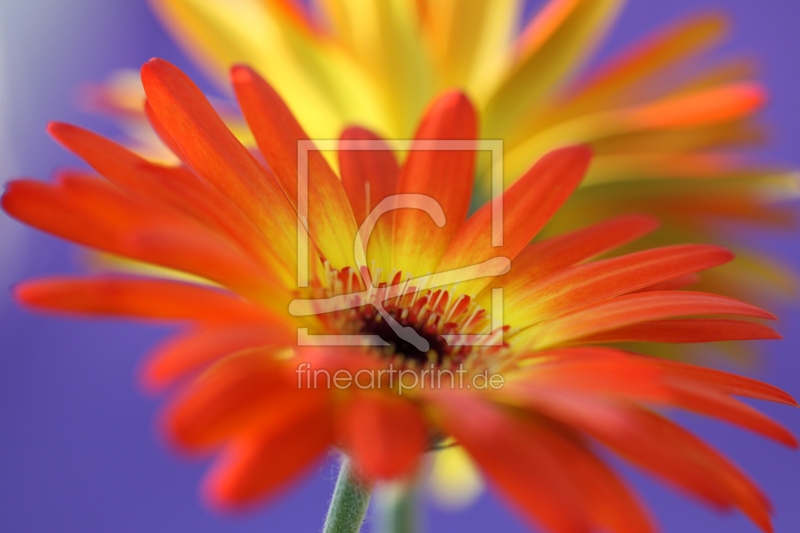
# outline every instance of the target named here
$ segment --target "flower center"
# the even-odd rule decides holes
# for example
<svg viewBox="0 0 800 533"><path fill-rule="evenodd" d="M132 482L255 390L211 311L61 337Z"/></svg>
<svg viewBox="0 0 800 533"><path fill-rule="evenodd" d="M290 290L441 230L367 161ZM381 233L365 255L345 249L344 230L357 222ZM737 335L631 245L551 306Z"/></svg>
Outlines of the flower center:
<svg viewBox="0 0 800 533"><path fill-rule="evenodd" d="M410 341L407 336L401 336L383 317L374 307L364 307L359 310L358 316L359 320L358 330L361 335L376 335L389 344L392 354L401 357L405 360L416 361L422 365L430 362L440 365L446 357L451 360L455 350L447 342L434 325L428 325L419 321L410 320L404 309L396 308L386 309L387 314L403 329L410 328L416 336L424 341L424 343Z"/></svg>
<svg viewBox="0 0 800 533"><path fill-rule="evenodd" d="M503 326L494 332L487 312L467 295L455 293L455 287L425 288L426 278L415 279L408 276L404 281L400 271L391 276L391 282L379 282L373 287L349 267L341 271L328 268L327 280L318 280L314 285L314 298L339 298L336 310L319 314L328 331L342 335L359 335L380 355L391 360L395 367L418 367L432 364L438 367L450 368L466 364L478 354L502 344ZM380 270L365 271L364 278L381 280ZM492 344L491 339L499 341Z"/></svg>

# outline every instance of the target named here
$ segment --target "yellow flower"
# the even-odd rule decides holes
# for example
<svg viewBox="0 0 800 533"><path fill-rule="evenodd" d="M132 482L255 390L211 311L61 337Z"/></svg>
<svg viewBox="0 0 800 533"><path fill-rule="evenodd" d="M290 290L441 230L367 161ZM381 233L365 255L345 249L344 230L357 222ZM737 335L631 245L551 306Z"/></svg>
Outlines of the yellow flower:
<svg viewBox="0 0 800 533"><path fill-rule="evenodd" d="M614 22L623 5L623 0L551 0L522 30L518 28L523 3L519 0L395 0L379 2L360 0L312 0L306 9L291 0L150 0L155 12L199 65L226 90L228 68L237 62L252 65L285 99L311 138L334 139L350 123L368 127L387 139L409 139L426 103L445 88L460 88L474 101L482 118L481 138L504 140L506 184L514 183L537 158L562 145L591 143L596 156L583 186L549 228L562 232L632 209L656 214L666 222L665 229L646 245L682 242L715 230L715 222L731 220L786 226L790 216L774 207L774 201L798 195L796 173L754 164L732 154L761 141L763 134L753 117L765 101L765 89L753 79L753 64L739 59L707 64L702 55L723 38L727 25L724 15L711 13L690 17L656 31L590 71L585 65ZM142 125L141 90L118 77L89 94L93 106L118 113L143 153L159 158L169 154ZM751 287L763 279L784 294L793 291L793 279L768 259L737 249L742 260L721 272L714 290ZM246 144L254 145L241 119L223 111L227 123ZM478 170L477 191L488 197L486 173ZM715 239L736 249L725 233L715 232Z"/></svg>

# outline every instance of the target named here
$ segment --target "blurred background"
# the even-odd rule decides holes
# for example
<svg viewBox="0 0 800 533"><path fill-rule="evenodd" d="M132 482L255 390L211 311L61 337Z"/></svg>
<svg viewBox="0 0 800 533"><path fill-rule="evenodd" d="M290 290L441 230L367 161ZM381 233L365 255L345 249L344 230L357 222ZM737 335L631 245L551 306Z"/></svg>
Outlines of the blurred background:
<svg viewBox="0 0 800 533"><path fill-rule="evenodd" d="M140 393L135 377L141 355L166 333L163 329L106 321L83 321L42 317L19 309L10 301L8 289L16 280L39 275L82 271L84 266L76 247L22 226L0 214L0 522L0 530L14 532L176 532L316 531L320 528L337 469L329 460L271 505L247 516L221 516L203 507L196 490L205 465L178 459L156 433L157 400ZM79 164L46 136L44 128L49 120L71 121L111 136L118 133L110 122L79 110L76 95L81 82L101 81L118 68L136 68L155 55L175 63L209 91L213 91L158 25L144 1L134 0L3 0L0 4L0 181L21 176L48 178L56 167ZM601 53L601 58L671 19L706 7L727 10L734 22L734 34L725 48L749 51L761 58L763 77L773 97L764 116L775 137L762 153L766 160L800 166L796 140L800 134L800 101L797 97L800 5L796 0L719 0L715 2L631 0ZM724 425L682 415L679 419L723 450L759 482L774 501L777 532L800 532L800 454ZM626 469L667 533L755 532L755 527L740 516L720 516ZM764 357L750 373L800 396L800 306L787 301L769 308L782 318L777 327L786 340L763 345ZM471 507L455 512L427 506L425 520L428 532L526 531L521 522L490 494ZM752 230L740 236L800 272L800 244L797 233L762 233ZM761 404L761 408L800 434L800 411Z"/></svg>

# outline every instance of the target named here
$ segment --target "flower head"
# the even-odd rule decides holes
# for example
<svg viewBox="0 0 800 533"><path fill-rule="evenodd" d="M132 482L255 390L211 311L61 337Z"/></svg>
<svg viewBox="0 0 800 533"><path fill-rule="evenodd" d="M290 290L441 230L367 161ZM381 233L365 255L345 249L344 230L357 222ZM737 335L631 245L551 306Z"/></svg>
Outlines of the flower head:
<svg viewBox="0 0 800 533"><path fill-rule="evenodd" d="M387 144L368 130L350 127L341 137L338 177L318 150L311 149L306 134L272 87L247 66L232 69L233 87L260 152L251 152L231 133L196 86L171 64L155 59L142 68L149 121L183 164L169 167L150 162L108 140L75 126L51 124L50 133L106 179L79 172L63 172L55 185L29 180L12 181L1 202L7 213L34 226L86 246L165 269L160 276L109 276L47 279L22 283L15 294L24 304L50 311L180 322L186 329L151 354L144 371L148 387L178 389L165 415L165 429L183 449L218 453L206 487L214 503L244 505L276 492L334 446L351 456L365 479L394 479L411 474L424 454L449 445L461 446L502 494L526 517L554 532L580 532L600 527L617 533L655 530L633 494L598 455L595 442L716 508L740 510L769 532L769 502L748 478L713 449L652 409L671 405L725 420L790 446L798 444L785 428L733 397L741 396L795 405L787 393L754 380L602 346L622 342L697 342L778 337L771 329L747 318L774 319L768 312L724 296L679 290L699 272L728 262L733 256L723 248L706 245L669 246L599 260L595 258L655 230L657 223L646 215L625 215L530 245L531 240L580 184L592 156L586 147L566 147L545 155L503 194L468 216L476 155L477 113L460 92L446 92L429 104L402 166Z"/></svg>

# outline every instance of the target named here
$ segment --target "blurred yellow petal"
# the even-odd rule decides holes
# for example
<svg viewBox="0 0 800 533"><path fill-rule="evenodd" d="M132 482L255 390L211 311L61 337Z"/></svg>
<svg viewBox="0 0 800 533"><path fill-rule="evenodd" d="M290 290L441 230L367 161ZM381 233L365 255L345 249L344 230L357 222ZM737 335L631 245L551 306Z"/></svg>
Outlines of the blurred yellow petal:
<svg viewBox="0 0 800 533"><path fill-rule="evenodd" d="M765 128L754 124L748 120L744 119L720 124L706 124L693 127L685 127L677 129L663 129L648 131L635 131L615 134L596 140L591 144L597 153L612 155L633 155L641 153L672 152L693 152L719 149L727 151L739 148L744 149L765 143L768 137L768 133Z"/></svg>
<svg viewBox="0 0 800 533"><path fill-rule="evenodd" d="M333 24L336 35L350 52L377 81L384 109L388 115L384 124L365 124L391 138L407 138L412 132L416 121L435 92L434 79L432 64L420 38L414 5L406 0L387 0L379 2L365 2L361 0L323 0L322 3ZM363 93L363 89L357 88L347 96ZM359 118L362 126L366 114L360 114Z"/></svg>
<svg viewBox="0 0 800 533"><path fill-rule="evenodd" d="M483 489L483 484L481 476L474 464L461 446L451 446L440 451L436 454L431 473L431 492L438 502L447 507L462 507L470 504L480 495Z"/></svg>
<svg viewBox="0 0 800 533"><path fill-rule="evenodd" d="M642 81L648 88L653 84L647 82L653 75L679 62L695 56L721 40L727 28L727 20L722 14L713 13L704 15L693 16L663 29L628 47L603 65L597 72L583 80L568 92L568 96L560 98L571 115L593 110L607 108L617 102L624 102L642 88Z"/></svg>
<svg viewBox="0 0 800 533"><path fill-rule="evenodd" d="M749 167L739 158L725 154L707 153L664 153L645 153L629 155L605 155L596 158L584 182L585 187L598 184L614 182L650 181L667 179L675 181L674 189L680 187L682 181L706 180L711 181L722 179L729 184L735 179L754 178L749 185L755 194L760 185L755 179L770 178L782 179L790 176L780 169L756 168ZM715 187L721 187L718 181Z"/></svg>
<svg viewBox="0 0 800 533"><path fill-rule="evenodd" d="M748 250L737 250L737 258L735 263L721 268L698 286L703 290L731 294L740 297L747 297L756 302L767 302L777 299L795 299L800 293L800 284L795 273L787 266L765 255ZM731 288L737 289L731 292Z"/></svg>
<svg viewBox="0 0 800 533"><path fill-rule="evenodd" d="M519 117L541 102L563 84L566 77L580 67L609 28L622 6L623 0L557 0L550 3L530 25L521 38L521 60L493 94L486 105L486 123L483 131L488 138L501 136L511 128Z"/></svg>
<svg viewBox="0 0 800 533"><path fill-rule="evenodd" d="M474 0L467 2L459 0L437 0L424 3L425 7L422 24L436 62L440 86L466 87L477 101L486 101L486 91L498 83L498 76L510 66L511 56L505 53L511 43L521 7L519 0Z"/></svg>
<svg viewBox="0 0 800 533"><path fill-rule="evenodd" d="M209 2L201 0L151 0L156 12L183 45L223 86L227 86L228 70L233 64L244 63L252 66L269 80L287 101L313 138L334 138L346 123L357 117L372 117L367 125L380 130L384 129L384 118L378 103L374 83L367 74L340 49L329 46L295 25L285 12L278 10L268 11L259 0L232 0L228 2ZM363 95L359 98L351 98L355 91Z"/></svg>
<svg viewBox="0 0 800 533"><path fill-rule="evenodd" d="M518 145L510 147L506 160L506 177L511 183L528 167L531 161L556 147L579 143L591 143L604 137L658 130L674 131L679 134L681 128L691 128L704 125L732 122L748 116L764 104L764 91L758 84L742 83L702 90L688 94L668 97L639 106L600 113L585 115L553 126L545 131L539 132ZM675 150L668 143L659 147L664 151Z"/></svg>
<svg viewBox="0 0 800 533"><path fill-rule="evenodd" d="M123 273L188 282L202 285L219 287L219 285L207 279L203 278L184 272L155 265L129 259L121 256L100 252L94 252L94 253L83 256L86 260L88 268L95 272L110 272Z"/></svg>

